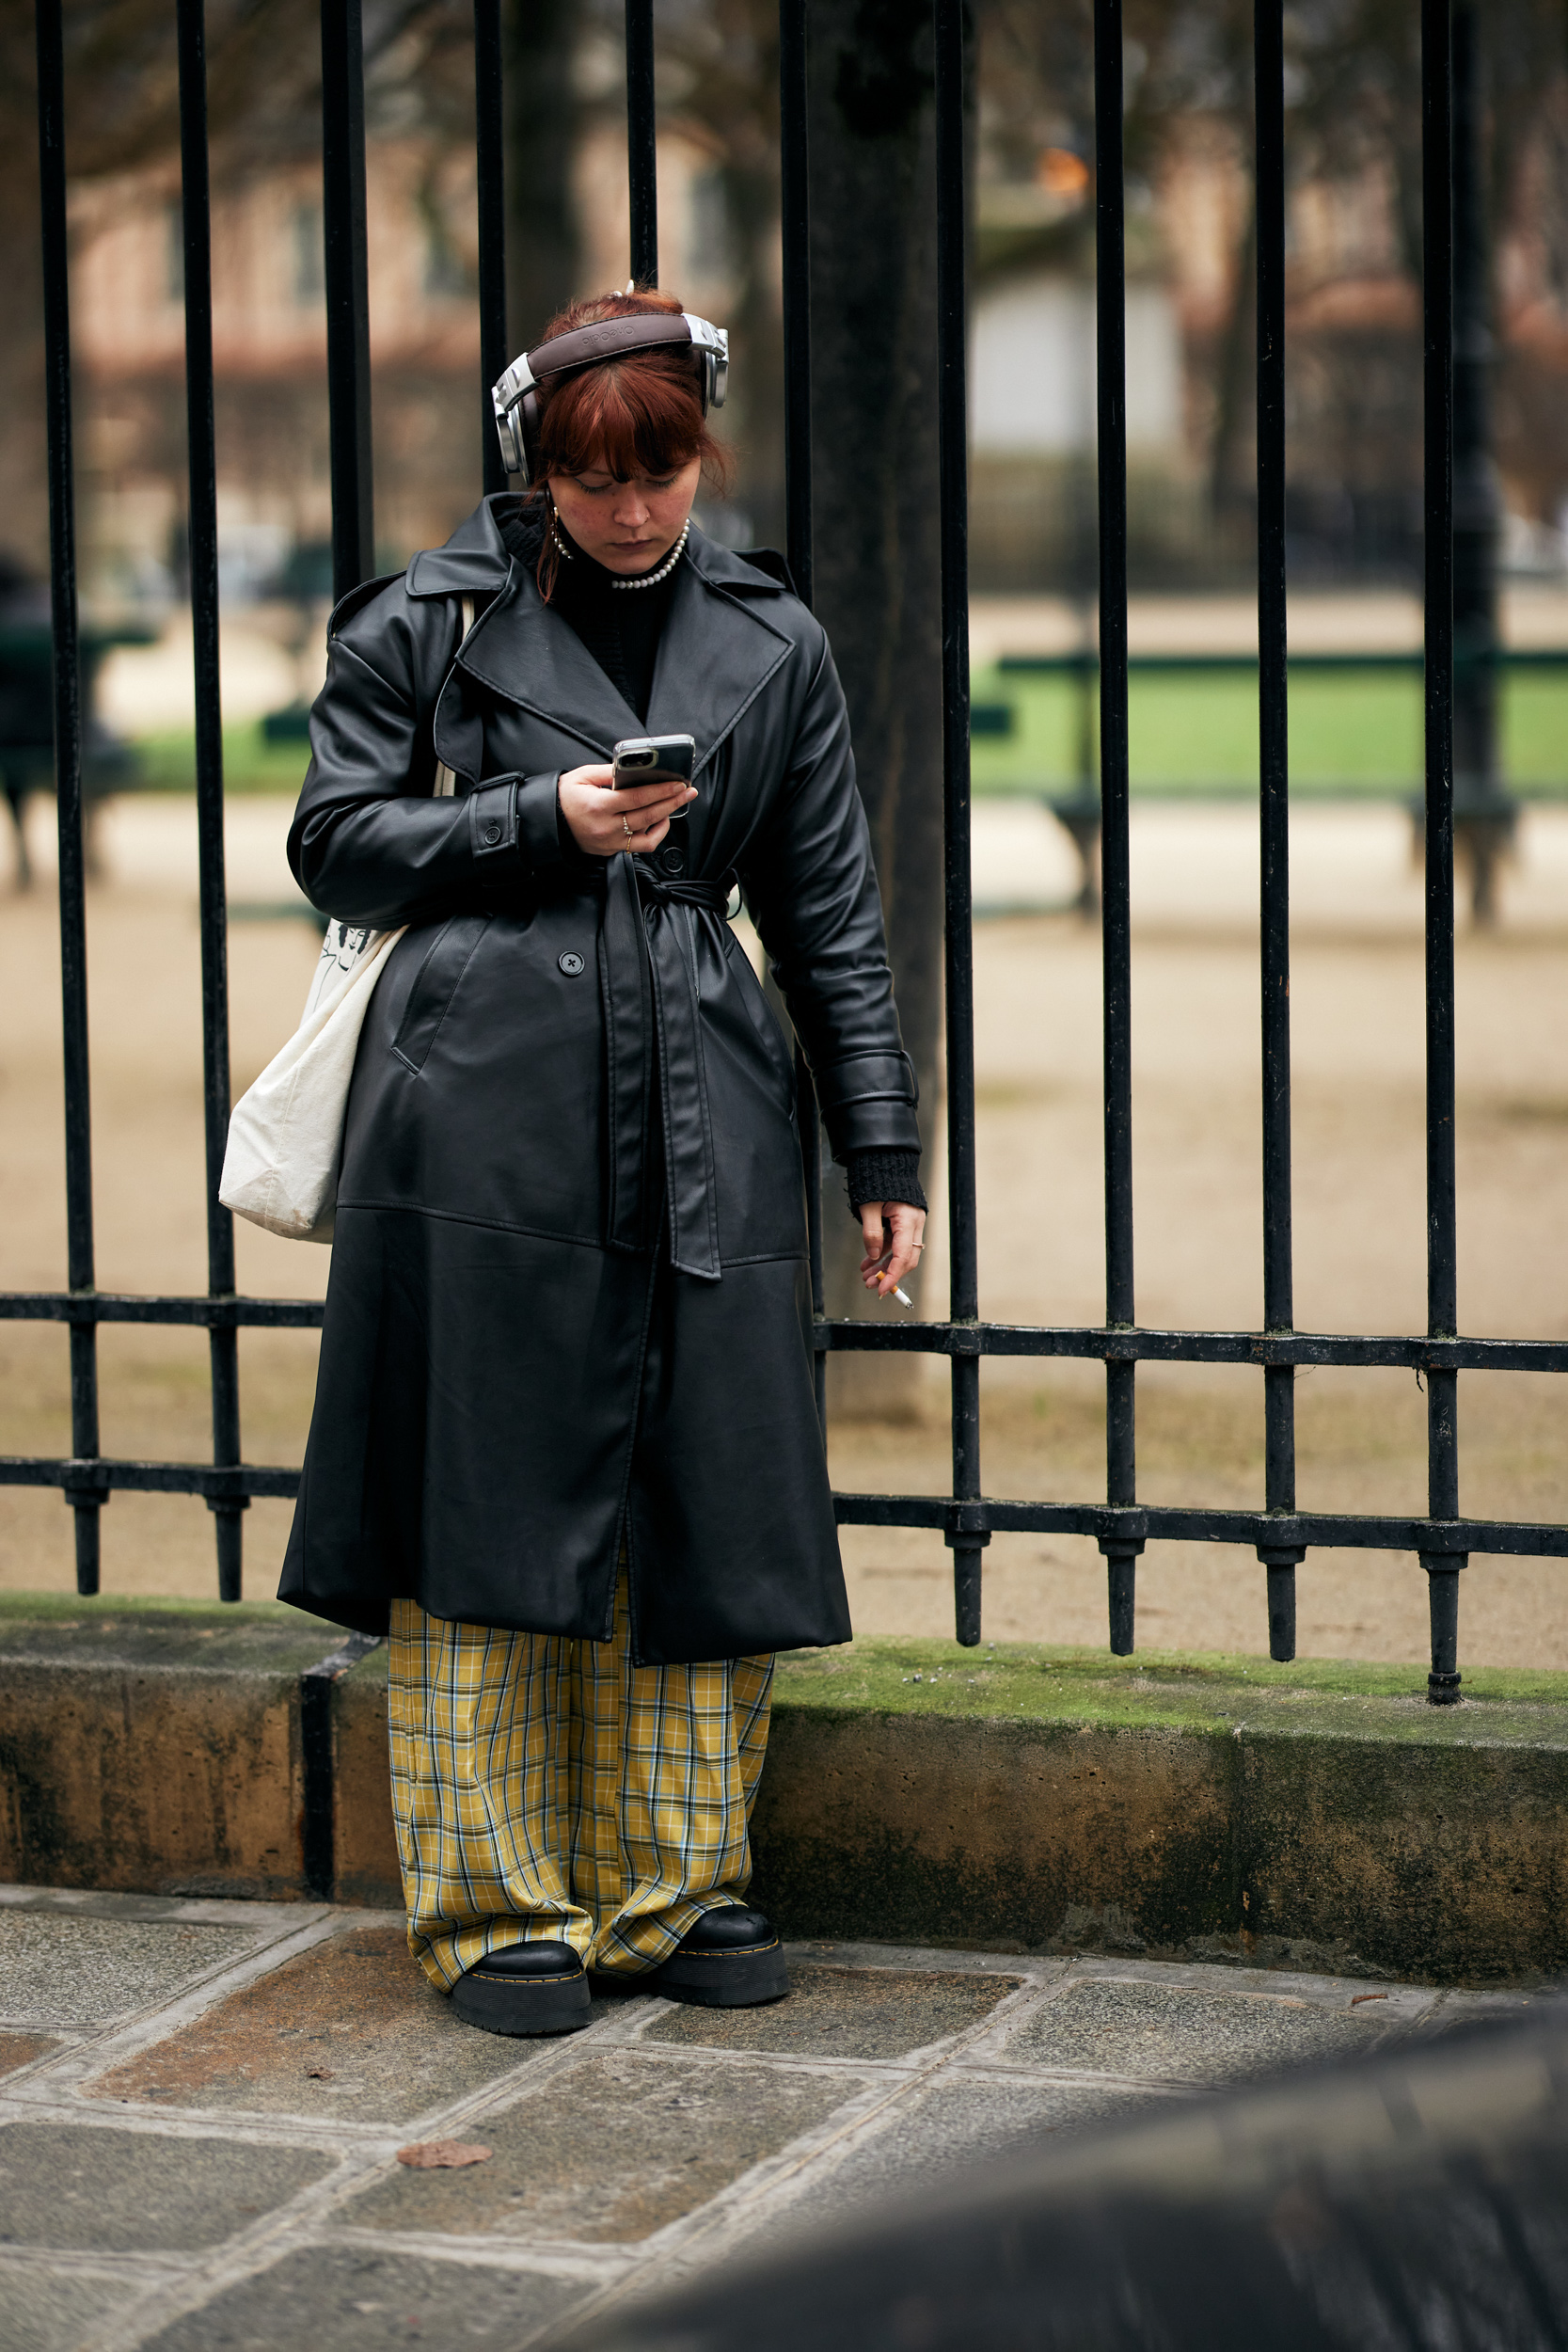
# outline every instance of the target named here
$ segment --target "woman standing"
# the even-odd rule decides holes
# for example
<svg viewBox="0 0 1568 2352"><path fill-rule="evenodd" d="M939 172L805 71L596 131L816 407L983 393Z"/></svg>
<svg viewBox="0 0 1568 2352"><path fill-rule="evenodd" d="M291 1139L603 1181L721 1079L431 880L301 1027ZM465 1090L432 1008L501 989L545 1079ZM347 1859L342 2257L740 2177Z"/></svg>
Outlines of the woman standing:
<svg viewBox="0 0 1568 2352"><path fill-rule="evenodd" d="M673 298L646 293L574 304L502 384L531 380L526 420L504 418L503 446L531 463L527 495L489 497L446 545L340 605L289 856L311 902L345 922L406 929L371 1000L349 1103L315 1409L281 1597L339 1623L389 1634L393 1797L413 1952L467 2021L507 2034L569 2030L588 2021L588 1968L684 1999L728 2006L778 1997L786 1989L777 1937L743 1899L751 1873L746 1824L765 1753L773 1651L846 1641L850 1629L812 1376L803 1188L790 1052L725 916L738 882L787 1001L867 1243L863 1277L884 1296L918 1257L924 1217L913 1076L901 1044L843 699L822 630L791 593L780 560L727 552L689 524L703 468L722 470L705 414L715 379ZM611 747L644 731L694 737L692 783L611 790ZM432 797L439 762L455 777L451 797Z"/></svg>

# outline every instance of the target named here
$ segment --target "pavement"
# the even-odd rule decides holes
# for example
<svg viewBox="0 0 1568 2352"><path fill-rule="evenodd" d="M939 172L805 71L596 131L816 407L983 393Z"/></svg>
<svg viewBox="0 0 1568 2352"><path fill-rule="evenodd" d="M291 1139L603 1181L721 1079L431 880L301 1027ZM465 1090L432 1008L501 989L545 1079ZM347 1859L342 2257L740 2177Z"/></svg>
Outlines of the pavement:
<svg viewBox="0 0 1568 2352"><path fill-rule="evenodd" d="M399 1916L383 1911L85 1893L0 1887L0 2341L8 2352L281 2352L309 2344L343 2352L425 2341L517 2351L697 2275L726 2255L789 2242L895 2195L958 2178L984 2157L1031 2149L1300 2062L1369 2058L1550 1996L1452 1992L1381 1979L857 1944L793 1946L789 2000L760 2010L709 2013L631 1994L597 2000L587 2031L546 2042L508 2042L463 2027L409 1960Z"/></svg>
<svg viewBox="0 0 1568 2352"><path fill-rule="evenodd" d="M1398 805L1327 803L1294 807L1290 823L1292 935L1338 942L1362 937L1419 942L1424 926L1424 884L1407 813ZM1231 931L1257 941L1259 819L1255 803L1133 803L1130 818L1130 867L1135 933L1200 938ZM977 916L1063 914L1075 904L1083 871L1068 833L1048 808L1028 800L978 799L972 815L972 875ZM94 853L103 882L134 904L177 896L194 903L198 886L197 817L191 795L126 794L105 803L95 823ZM309 972L310 928L284 853L293 798L258 794L234 797L225 810L225 834L230 923L253 931L261 919L296 914ZM1568 896L1568 805L1526 806L1500 885L1504 927L1509 937L1561 936ZM46 885L56 871L54 804L39 794L28 806L28 848L36 876ZM0 895L9 890L14 873L10 830L0 828ZM743 917L736 927L757 961L761 951ZM1459 927L1469 923L1462 877ZM1098 956L1098 928L1085 928Z"/></svg>

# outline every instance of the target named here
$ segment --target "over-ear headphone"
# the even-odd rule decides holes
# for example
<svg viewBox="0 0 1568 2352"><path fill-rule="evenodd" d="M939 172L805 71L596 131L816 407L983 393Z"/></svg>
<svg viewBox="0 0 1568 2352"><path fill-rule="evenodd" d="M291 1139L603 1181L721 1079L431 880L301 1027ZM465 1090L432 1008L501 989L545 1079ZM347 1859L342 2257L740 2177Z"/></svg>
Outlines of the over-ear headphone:
<svg viewBox="0 0 1568 2352"><path fill-rule="evenodd" d="M693 314L654 311L604 320L555 336L516 359L493 387L492 401L506 473L531 483L537 464L540 422L537 390L545 380L638 350L689 344L700 358L703 414L724 405L729 358L727 331Z"/></svg>

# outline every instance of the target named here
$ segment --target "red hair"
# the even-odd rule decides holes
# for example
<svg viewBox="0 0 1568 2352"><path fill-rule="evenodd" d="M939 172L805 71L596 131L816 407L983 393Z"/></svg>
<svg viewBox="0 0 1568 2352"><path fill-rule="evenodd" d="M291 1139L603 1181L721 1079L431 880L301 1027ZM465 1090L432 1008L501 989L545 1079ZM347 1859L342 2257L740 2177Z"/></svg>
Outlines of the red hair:
<svg viewBox="0 0 1568 2352"><path fill-rule="evenodd" d="M727 488L731 469L730 453L710 434L702 405L701 361L689 349L675 345L637 352L581 369L540 389L539 466L529 502L542 500L550 476L603 469L623 482L639 472L656 476L674 472L700 456L705 477L721 491ZM603 320L651 314L680 314L684 306L673 294L648 291L581 298L568 305L548 323L542 342ZM547 600L557 567L554 545L547 534L539 565L539 587Z"/></svg>

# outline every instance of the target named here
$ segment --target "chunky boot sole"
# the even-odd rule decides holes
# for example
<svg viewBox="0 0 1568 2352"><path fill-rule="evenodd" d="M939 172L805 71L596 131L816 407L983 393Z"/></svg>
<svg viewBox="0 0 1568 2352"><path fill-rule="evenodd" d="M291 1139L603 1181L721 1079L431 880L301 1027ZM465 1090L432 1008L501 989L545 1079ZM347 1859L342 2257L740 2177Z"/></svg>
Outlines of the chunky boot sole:
<svg viewBox="0 0 1568 2352"><path fill-rule="evenodd" d="M712 2008L749 2007L780 2000L788 1994L788 1980L783 1947L776 1939L767 1945L735 1949L690 1952L677 1950L669 1960L639 1980L639 1989L672 2000Z"/></svg>
<svg viewBox="0 0 1568 2352"><path fill-rule="evenodd" d="M591 1994L586 1974L528 1978L485 1973L482 1963L459 1979L451 1995L452 2010L465 2023L491 2033L507 2036L541 2036L581 2030L590 2023Z"/></svg>

